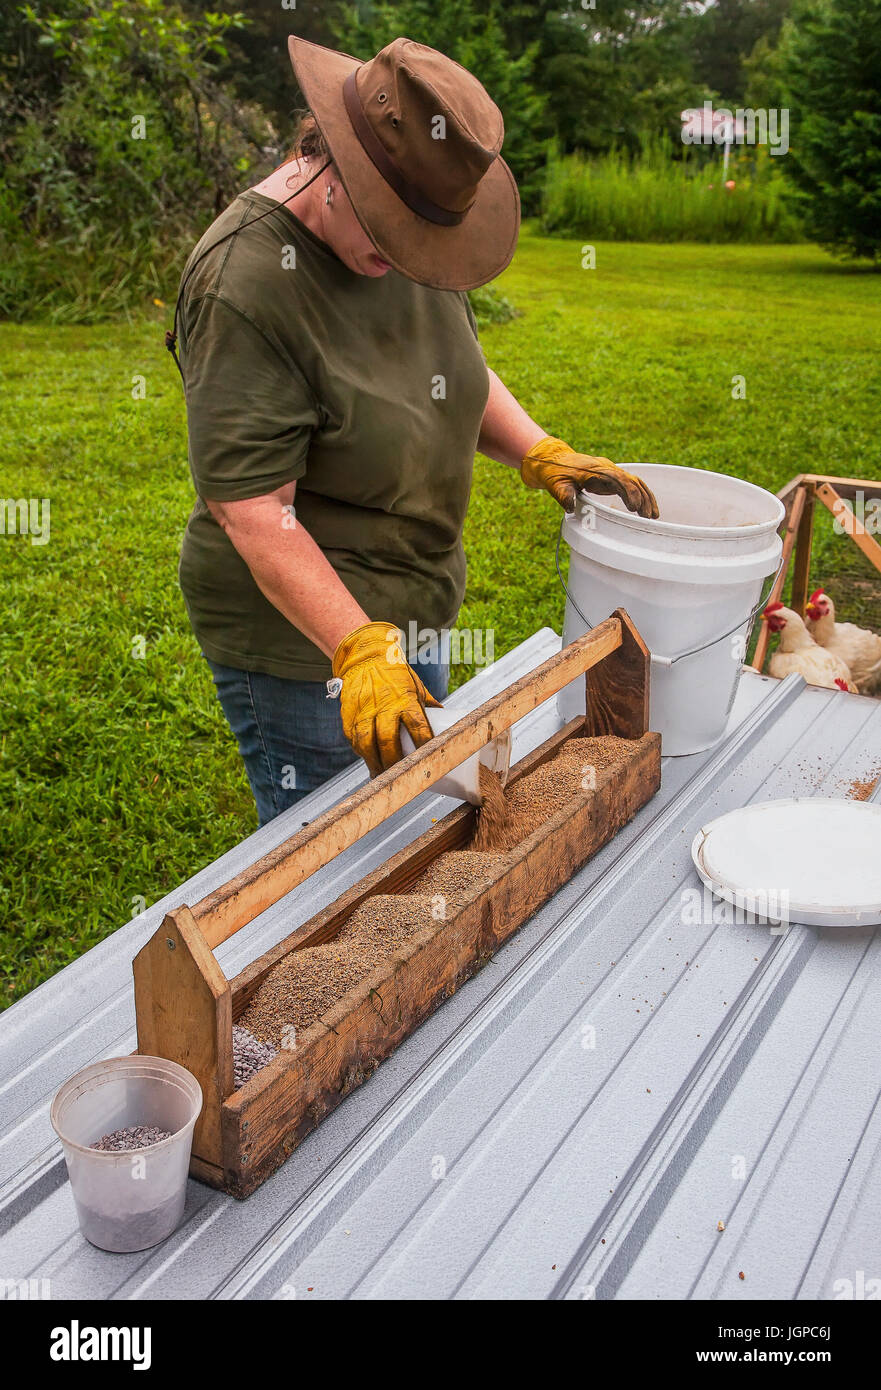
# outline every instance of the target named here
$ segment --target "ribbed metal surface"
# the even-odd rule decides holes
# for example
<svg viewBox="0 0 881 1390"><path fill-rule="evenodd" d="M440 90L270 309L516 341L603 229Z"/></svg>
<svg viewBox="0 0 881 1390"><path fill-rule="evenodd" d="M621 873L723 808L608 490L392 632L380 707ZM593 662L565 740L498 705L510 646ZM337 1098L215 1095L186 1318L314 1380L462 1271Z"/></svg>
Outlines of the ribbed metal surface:
<svg viewBox="0 0 881 1390"><path fill-rule="evenodd" d="M130 961L171 904L198 899L358 783L347 773L249 840L0 1017L2 1073L0 1278L50 1278L53 1296L120 1298L642 1298L835 1297L881 1276L881 1081L876 1021L881 1014L881 944L876 933L792 928L785 935L682 912L700 886L689 853L698 826L736 805L790 795L841 795L881 764L881 704L749 675L742 682L728 737L713 753L664 761L662 789L647 807L307 1140L280 1171L243 1204L191 1182L185 1223L160 1249L133 1256L105 1256L80 1238L61 1157L48 1123L48 1105L60 1082L86 1062L134 1047ZM419 833L451 804L426 794L221 948L218 959L231 974ZM455 703L485 698L543 660L559 643L546 629L479 677ZM552 701L515 730L515 759L547 736L558 723Z"/></svg>

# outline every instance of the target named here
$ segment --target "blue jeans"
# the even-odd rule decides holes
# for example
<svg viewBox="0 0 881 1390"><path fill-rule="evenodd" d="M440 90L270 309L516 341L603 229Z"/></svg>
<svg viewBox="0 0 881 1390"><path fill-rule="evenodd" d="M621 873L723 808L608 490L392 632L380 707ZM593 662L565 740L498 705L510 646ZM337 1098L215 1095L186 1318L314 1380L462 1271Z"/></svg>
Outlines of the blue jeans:
<svg viewBox="0 0 881 1390"><path fill-rule="evenodd" d="M331 777L358 760L343 732L338 699L328 698L324 682L289 679L224 666L208 660L219 699L238 744L262 826ZM441 702L446 697L449 670L445 663L414 660L413 666L432 695Z"/></svg>

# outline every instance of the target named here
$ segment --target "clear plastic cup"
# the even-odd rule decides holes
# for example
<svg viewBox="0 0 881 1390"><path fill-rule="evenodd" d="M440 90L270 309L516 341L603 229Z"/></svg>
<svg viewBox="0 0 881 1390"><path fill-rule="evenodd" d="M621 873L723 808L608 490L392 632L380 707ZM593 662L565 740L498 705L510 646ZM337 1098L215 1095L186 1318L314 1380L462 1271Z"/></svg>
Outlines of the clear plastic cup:
<svg viewBox="0 0 881 1390"><path fill-rule="evenodd" d="M51 1106L50 1121L61 1140L81 1230L90 1243L106 1251L129 1252L146 1249L166 1239L176 1228L183 1213L194 1126L202 1107L202 1092L194 1076L182 1066L162 1058L136 1055L100 1060L77 1073L60 1088ZM119 1152L96 1150L89 1146L119 1128L146 1125L170 1131L169 1138L149 1147Z"/></svg>

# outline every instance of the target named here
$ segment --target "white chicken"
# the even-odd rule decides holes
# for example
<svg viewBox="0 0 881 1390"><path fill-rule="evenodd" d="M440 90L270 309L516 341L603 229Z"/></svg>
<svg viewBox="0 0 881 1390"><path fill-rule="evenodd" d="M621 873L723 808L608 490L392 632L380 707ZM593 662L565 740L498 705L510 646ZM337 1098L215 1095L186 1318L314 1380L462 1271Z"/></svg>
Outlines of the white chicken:
<svg viewBox="0 0 881 1390"><path fill-rule="evenodd" d="M767 605L762 614L771 632L780 634L780 644L768 663L771 676L782 679L793 673L798 673L811 685L855 691L848 665L837 655L818 646L807 630L804 622L798 614L778 601Z"/></svg>
<svg viewBox="0 0 881 1390"><path fill-rule="evenodd" d="M853 682L860 693L870 695L881 695L881 635L852 623L836 623L834 603L821 587L810 596L806 609L808 631L820 647L842 659L849 668Z"/></svg>

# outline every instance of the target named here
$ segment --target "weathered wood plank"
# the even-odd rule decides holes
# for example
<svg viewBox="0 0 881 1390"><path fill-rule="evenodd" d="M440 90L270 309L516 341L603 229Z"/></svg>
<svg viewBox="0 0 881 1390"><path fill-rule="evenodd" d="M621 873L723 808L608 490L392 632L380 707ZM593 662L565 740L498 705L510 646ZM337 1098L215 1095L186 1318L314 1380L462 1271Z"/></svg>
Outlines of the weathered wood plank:
<svg viewBox="0 0 881 1390"><path fill-rule="evenodd" d="M798 523L793 556L791 593L790 602L792 609L804 619L808 598L814 522L815 490L813 484L808 484L805 489L802 508Z"/></svg>
<svg viewBox="0 0 881 1390"><path fill-rule="evenodd" d="M620 620L622 627L622 641L618 649L605 659L601 666L589 669L585 674L586 702L585 735L615 734L627 738L640 738L649 728L649 684L650 656L646 646L625 610L618 607L613 615Z"/></svg>
<svg viewBox="0 0 881 1390"><path fill-rule="evenodd" d="M225 1183L225 1177L223 1169L192 1154L190 1165L190 1175L209 1186L223 1190Z"/></svg>
<svg viewBox="0 0 881 1390"><path fill-rule="evenodd" d="M162 1057L184 1066L197 1078L203 1094L203 1107L194 1132L194 1151L205 1163L221 1166L221 1105L234 1090L232 1039L232 994L230 985L185 905L171 912L133 960L138 1053Z"/></svg>
<svg viewBox="0 0 881 1390"><path fill-rule="evenodd" d="M768 603L778 601L783 590L787 577L793 549L799 531L808 488L800 481L791 498L783 540L780 569L768 597ZM761 674L766 659L770 636L770 631L766 623L760 621L760 629L753 658L753 668Z"/></svg>
<svg viewBox="0 0 881 1390"><path fill-rule="evenodd" d="M881 496L881 480L875 479L856 479L831 475L804 474L801 480L815 484L818 488L825 484L831 485L840 496L853 500L861 493L871 498Z"/></svg>

